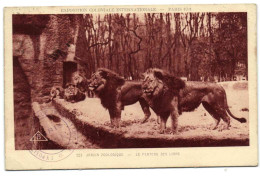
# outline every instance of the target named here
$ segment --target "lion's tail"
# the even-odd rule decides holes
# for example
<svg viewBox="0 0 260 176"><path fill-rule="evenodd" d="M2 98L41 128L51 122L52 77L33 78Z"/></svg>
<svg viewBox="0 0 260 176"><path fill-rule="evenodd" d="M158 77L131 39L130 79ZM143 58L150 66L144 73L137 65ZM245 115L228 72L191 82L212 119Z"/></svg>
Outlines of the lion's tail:
<svg viewBox="0 0 260 176"><path fill-rule="evenodd" d="M244 117L238 118L233 115L229 109L228 107L227 110L227 111L230 116L241 123L246 123L247 121Z"/></svg>
<svg viewBox="0 0 260 176"><path fill-rule="evenodd" d="M224 97L225 101L224 99L225 103L226 110L230 116L241 123L245 123L248 121L243 117L239 118L233 115L230 110L228 106L227 100L226 93L224 93L225 96Z"/></svg>

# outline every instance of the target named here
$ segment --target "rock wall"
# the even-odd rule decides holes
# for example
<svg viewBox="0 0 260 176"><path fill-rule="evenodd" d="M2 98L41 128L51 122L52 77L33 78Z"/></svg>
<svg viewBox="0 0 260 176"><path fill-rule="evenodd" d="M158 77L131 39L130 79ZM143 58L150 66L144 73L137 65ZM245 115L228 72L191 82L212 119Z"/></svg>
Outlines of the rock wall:
<svg viewBox="0 0 260 176"><path fill-rule="evenodd" d="M13 15L13 61L14 93L15 135L16 149L26 149L26 144L35 131L40 129L39 124L32 119L32 115L31 102L37 102L42 103L49 100L49 94L51 89L54 85L58 86L62 86L63 82L63 62L67 56L68 44L72 41L74 29L75 22L71 21L71 17L67 15Z"/></svg>
<svg viewBox="0 0 260 176"><path fill-rule="evenodd" d="M18 149L26 149L26 148L31 146L30 141L31 130L24 130L27 129L32 129L32 122L31 124L32 118L31 103L30 86L27 78L25 74L22 69L17 57L14 57L13 68L14 78L13 76L14 88L14 104L15 132L15 148Z"/></svg>

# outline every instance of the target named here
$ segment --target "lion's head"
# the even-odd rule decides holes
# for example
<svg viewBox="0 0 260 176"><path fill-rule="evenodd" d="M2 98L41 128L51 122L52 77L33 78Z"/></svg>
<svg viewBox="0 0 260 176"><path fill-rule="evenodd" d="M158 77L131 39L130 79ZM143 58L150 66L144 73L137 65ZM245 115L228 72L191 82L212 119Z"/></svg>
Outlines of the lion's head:
<svg viewBox="0 0 260 176"><path fill-rule="evenodd" d="M74 72L76 73L73 73L72 78L72 83L75 85L77 85L83 82L84 80L83 76L78 72Z"/></svg>
<svg viewBox="0 0 260 176"><path fill-rule="evenodd" d="M75 96L77 95L78 91L77 87L75 87L77 86L71 83L67 83L69 84L66 84L64 91L64 99L67 101L73 101Z"/></svg>
<svg viewBox="0 0 260 176"><path fill-rule="evenodd" d="M88 81L83 75L78 72L74 72L76 73L73 73L72 78L72 84L76 85L77 88L82 92L86 92L88 88Z"/></svg>
<svg viewBox="0 0 260 176"><path fill-rule="evenodd" d="M98 92L102 90L109 85L109 87L117 87L123 85L125 81L124 78L123 78L116 73L110 70L104 68L100 68L94 73L92 75L89 81L87 82L89 82L88 86L90 90L92 90L96 92Z"/></svg>
<svg viewBox="0 0 260 176"><path fill-rule="evenodd" d="M56 86L52 87L52 88L50 92L51 100L53 100L55 98L63 98L64 90L61 86Z"/></svg>
<svg viewBox="0 0 260 176"><path fill-rule="evenodd" d="M165 71L155 68L150 68L152 69L148 69L144 74L144 77L142 86L143 92L147 95L152 96L150 95L157 96L161 93L167 90L172 91L177 91L185 87L185 83L181 79L174 76L173 76Z"/></svg>

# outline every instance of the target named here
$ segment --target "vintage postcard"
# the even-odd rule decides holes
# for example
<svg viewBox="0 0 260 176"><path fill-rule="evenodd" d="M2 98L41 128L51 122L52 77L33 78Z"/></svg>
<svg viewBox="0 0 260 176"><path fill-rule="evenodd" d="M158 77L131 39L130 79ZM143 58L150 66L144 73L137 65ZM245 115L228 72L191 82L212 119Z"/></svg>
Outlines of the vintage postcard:
<svg viewBox="0 0 260 176"><path fill-rule="evenodd" d="M250 4L232 5L183 5L139 6L104 6L70 7L8 7L4 9L5 51L5 158L7 170L64 169L115 168L195 167L226 166L258 166L257 115L256 24L256 5Z"/></svg>

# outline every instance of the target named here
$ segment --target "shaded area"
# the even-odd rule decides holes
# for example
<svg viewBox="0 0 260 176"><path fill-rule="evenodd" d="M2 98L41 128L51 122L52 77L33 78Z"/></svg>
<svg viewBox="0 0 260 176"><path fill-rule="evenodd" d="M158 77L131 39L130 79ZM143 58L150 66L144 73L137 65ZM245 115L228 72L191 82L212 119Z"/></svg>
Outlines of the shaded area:
<svg viewBox="0 0 260 176"><path fill-rule="evenodd" d="M12 16L13 24L13 33L15 34L19 33L20 34L37 35L41 34L42 31L46 26L50 18L49 15L27 15L17 14Z"/></svg>
<svg viewBox="0 0 260 176"><path fill-rule="evenodd" d="M30 136L31 138L31 133L30 129L32 128L32 118L31 101L31 97L30 92L31 94L30 86L28 82L27 78L22 69L17 57L13 57L13 69L14 77L13 75L14 95L14 112L15 134L15 149L26 149L26 146L31 146L31 143L29 142ZM24 130L27 129L29 130Z"/></svg>

